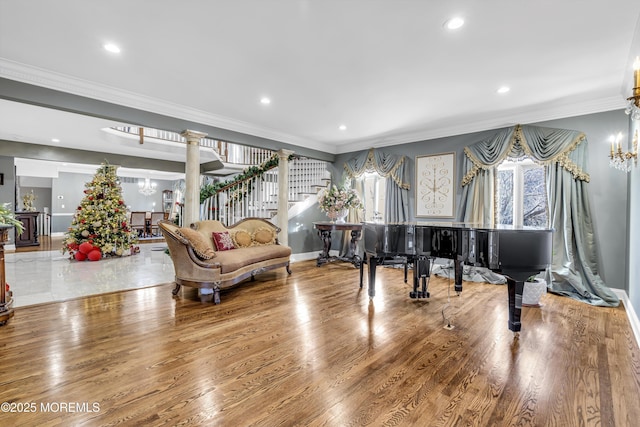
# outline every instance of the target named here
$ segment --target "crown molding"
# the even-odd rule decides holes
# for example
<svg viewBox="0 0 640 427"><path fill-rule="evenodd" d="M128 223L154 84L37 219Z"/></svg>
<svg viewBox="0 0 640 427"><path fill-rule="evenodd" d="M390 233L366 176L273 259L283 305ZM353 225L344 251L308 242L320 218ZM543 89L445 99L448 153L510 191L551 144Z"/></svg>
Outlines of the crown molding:
<svg viewBox="0 0 640 427"><path fill-rule="evenodd" d="M450 126L435 127L431 129L387 137L383 136L349 143L337 148L336 154L340 154L369 149L424 141L501 128L518 124L532 124L547 121L616 110L624 110L626 103L621 95L599 99L563 105L555 107L544 107L534 110L523 111L513 114L503 115L497 114L496 117L484 120L468 121Z"/></svg>
<svg viewBox="0 0 640 427"><path fill-rule="evenodd" d="M253 125L249 123L210 113L182 105L96 83L43 69L0 58L0 77L50 89L137 109L199 123L210 126L303 147L310 148L334 154L335 146L301 138L272 129Z"/></svg>

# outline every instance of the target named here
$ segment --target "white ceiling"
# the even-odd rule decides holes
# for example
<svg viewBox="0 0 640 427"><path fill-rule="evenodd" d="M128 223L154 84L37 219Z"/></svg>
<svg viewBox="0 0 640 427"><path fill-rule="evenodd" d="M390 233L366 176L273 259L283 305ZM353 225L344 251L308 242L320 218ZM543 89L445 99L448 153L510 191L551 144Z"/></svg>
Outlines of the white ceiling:
<svg viewBox="0 0 640 427"><path fill-rule="evenodd" d="M173 0L80 2L71 0L0 1L0 77L46 87L335 154L500 127L623 108L631 90L631 62L640 52L639 33L640 2L636 0L535 0L466 0L454 1L398 0L243 0L177 1ZM55 137L61 146L129 154L176 159L179 154L114 140L99 129L117 124L109 121L7 101L0 101L0 139L47 144ZM467 24L453 33L442 26L452 16L462 16ZM108 41L120 45L121 54L111 54L101 47ZM495 92L503 84L512 88L503 96ZM259 103L263 95L271 99L269 106Z"/></svg>

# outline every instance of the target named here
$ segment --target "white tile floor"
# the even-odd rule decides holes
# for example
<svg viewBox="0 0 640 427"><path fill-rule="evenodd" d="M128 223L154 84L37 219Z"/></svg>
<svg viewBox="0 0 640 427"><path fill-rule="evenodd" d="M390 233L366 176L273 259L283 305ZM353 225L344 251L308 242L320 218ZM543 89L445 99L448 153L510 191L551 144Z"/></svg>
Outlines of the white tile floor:
<svg viewBox="0 0 640 427"><path fill-rule="evenodd" d="M173 264L170 258L164 251L166 243L140 245L140 253L131 256L107 258L94 262L86 261L82 262L70 261L68 255L57 251L48 251L13 253L5 254L6 281L10 284L14 300L14 308L53 301L60 301L89 295L106 293L120 290L142 288L172 282L175 274Z"/></svg>

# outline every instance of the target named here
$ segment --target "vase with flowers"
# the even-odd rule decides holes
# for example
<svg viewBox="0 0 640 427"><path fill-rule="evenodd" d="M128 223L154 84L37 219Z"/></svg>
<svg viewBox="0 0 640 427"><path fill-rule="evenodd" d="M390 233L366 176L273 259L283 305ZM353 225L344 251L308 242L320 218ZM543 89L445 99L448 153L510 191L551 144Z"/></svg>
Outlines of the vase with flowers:
<svg viewBox="0 0 640 427"><path fill-rule="evenodd" d="M350 209L362 209L362 202L355 190L333 185L323 190L322 191L319 196L318 203L321 210L325 212L330 219L335 223L344 223L344 220Z"/></svg>

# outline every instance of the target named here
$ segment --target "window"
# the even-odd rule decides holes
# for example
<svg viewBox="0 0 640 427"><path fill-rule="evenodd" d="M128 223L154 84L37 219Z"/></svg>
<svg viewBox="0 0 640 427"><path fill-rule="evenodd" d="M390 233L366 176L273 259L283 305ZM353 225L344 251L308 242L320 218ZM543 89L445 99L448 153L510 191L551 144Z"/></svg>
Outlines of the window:
<svg viewBox="0 0 640 427"><path fill-rule="evenodd" d="M363 200L365 221L384 221L385 202L386 190L386 179L375 173L366 173L363 178L364 196Z"/></svg>
<svg viewBox="0 0 640 427"><path fill-rule="evenodd" d="M536 164L528 158L522 161L505 161L497 168L497 224L520 226L534 226L543 227L547 226L548 214L544 167Z"/></svg>

